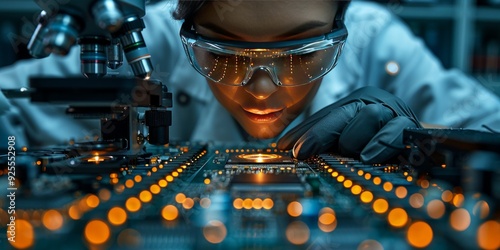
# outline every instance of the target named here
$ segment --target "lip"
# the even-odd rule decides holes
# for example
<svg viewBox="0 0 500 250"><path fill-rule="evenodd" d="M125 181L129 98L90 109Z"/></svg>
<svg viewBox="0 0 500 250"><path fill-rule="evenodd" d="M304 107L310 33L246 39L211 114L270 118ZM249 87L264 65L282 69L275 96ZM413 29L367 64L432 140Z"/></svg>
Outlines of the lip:
<svg viewBox="0 0 500 250"><path fill-rule="evenodd" d="M264 110L254 109L243 109L248 118L253 121L256 122L261 122L263 123L268 122L272 122L278 119L281 115L284 109L268 109Z"/></svg>

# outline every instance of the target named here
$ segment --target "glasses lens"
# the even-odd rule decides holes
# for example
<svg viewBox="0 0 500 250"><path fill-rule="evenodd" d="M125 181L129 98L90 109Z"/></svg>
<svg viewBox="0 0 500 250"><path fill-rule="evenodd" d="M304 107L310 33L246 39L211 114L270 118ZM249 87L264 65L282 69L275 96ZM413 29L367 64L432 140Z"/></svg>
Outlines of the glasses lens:
<svg viewBox="0 0 500 250"><path fill-rule="evenodd" d="M229 85L241 85L244 81L246 76L251 76L248 71L255 68L264 67L269 69L275 74L283 86L294 86L308 83L322 77L332 69L336 62L338 53L341 48L341 43L337 43L320 49L312 49L294 54L285 53L271 50L247 51L241 52L237 55L214 50L204 47L195 45L190 47L193 64L200 73L213 81Z"/></svg>
<svg viewBox="0 0 500 250"><path fill-rule="evenodd" d="M230 85L241 85L244 79L250 60L248 57L214 52L208 50L197 46L193 46L193 51L199 71L205 76L214 81Z"/></svg>
<svg viewBox="0 0 500 250"><path fill-rule="evenodd" d="M279 79L283 86L291 86L305 84L315 80L323 76L331 70L335 64L338 51L340 47L337 44L330 47L323 49L307 53L295 55L290 55L285 58L281 58L275 61L277 73Z"/></svg>

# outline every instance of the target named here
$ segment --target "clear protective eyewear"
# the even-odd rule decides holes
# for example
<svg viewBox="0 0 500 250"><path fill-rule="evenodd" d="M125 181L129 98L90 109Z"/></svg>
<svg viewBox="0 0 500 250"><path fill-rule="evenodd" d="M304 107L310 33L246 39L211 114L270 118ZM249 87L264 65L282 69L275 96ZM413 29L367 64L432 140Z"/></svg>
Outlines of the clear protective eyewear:
<svg viewBox="0 0 500 250"><path fill-rule="evenodd" d="M343 10L339 10L340 14L336 15L333 31L320 36L302 39L276 42L250 42L219 40L211 39L201 36L195 32L191 23L184 22L181 29L180 34L184 49L193 67L205 77L215 82L227 85L240 86L247 84L256 70L264 70L270 75L274 83L279 86L294 86L306 84L324 76L334 68L337 62L347 38L347 30L343 22Z"/></svg>

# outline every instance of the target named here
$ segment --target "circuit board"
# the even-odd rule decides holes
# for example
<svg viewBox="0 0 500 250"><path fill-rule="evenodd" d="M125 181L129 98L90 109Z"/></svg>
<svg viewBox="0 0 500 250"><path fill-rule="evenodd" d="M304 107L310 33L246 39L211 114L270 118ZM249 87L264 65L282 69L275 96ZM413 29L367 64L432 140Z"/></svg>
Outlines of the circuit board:
<svg viewBox="0 0 500 250"><path fill-rule="evenodd" d="M6 193L0 197L0 219L3 231L1 241L2 249L280 249L408 249L421 248L444 249L500 247L498 238L500 234L499 211L493 198L480 193L468 193L462 188L421 173L411 165L378 164L367 165L357 160L330 154L322 154L303 161L292 158L290 152L277 150L275 145L250 144L232 145L216 144L172 143L168 146L148 146L144 153L133 157L117 153L83 154L70 148L56 148L40 150L22 149L16 156L15 186L10 187L6 156L1 158L3 167L1 179ZM446 164L435 168L446 170Z"/></svg>

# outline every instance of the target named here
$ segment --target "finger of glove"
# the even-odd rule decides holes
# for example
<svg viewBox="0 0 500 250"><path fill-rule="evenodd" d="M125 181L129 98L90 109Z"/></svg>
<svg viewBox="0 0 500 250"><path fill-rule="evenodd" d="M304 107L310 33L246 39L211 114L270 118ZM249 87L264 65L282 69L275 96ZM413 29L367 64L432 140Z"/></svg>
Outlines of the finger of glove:
<svg viewBox="0 0 500 250"><path fill-rule="evenodd" d="M340 136L339 143L339 149L341 154L347 156L354 156L358 157L363 149L368 143L379 131L383 127L392 119L395 117L395 113L389 108L383 104L370 104L363 107L347 126L345 127Z"/></svg>
<svg viewBox="0 0 500 250"><path fill-rule="evenodd" d="M360 156L362 161L369 164L376 163L384 162L392 158L398 154L404 146L402 141L403 131L406 128L415 128L419 127L415 120L409 118L404 116L399 116L389 121L370 141L362 151ZM381 141L385 143L385 144L394 145L394 148L385 146L379 142Z"/></svg>
<svg viewBox="0 0 500 250"><path fill-rule="evenodd" d="M277 146L279 149L286 150L292 148L298 139L308 130L315 124L324 117L329 114L332 110L349 104L355 102L361 101L366 104L379 103L384 103L387 101L391 101L396 98L391 94L381 89L374 87L369 86L365 86L354 91L347 96L341 99L336 102L329 105L317 112L311 116L305 121L295 127L285 134L278 142Z"/></svg>
<svg viewBox="0 0 500 250"><path fill-rule="evenodd" d="M279 139L277 145L278 149L285 150L291 149L294 145L297 140L308 130L315 124L326 116L330 111L329 109L327 113L326 110L320 110L324 111L319 114L317 113L310 117L309 118L292 129Z"/></svg>
<svg viewBox="0 0 500 250"><path fill-rule="evenodd" d="M315 124L300 137L294 145L293 150L294 157L300 159L304 159L312 155L322 153L328 151L338 144L338 141L341 133L349 123L364 106L364 103L360 102L353 102L344 106L333 109L329 114Z"/></svg>

